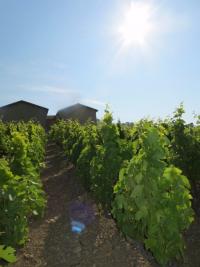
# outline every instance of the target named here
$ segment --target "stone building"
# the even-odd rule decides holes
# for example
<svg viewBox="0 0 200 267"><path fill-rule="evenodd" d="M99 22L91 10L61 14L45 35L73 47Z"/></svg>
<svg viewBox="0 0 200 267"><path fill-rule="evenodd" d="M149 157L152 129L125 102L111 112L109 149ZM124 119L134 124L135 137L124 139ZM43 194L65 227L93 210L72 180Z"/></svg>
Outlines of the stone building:
<svg viewBox="0 0 200 267"><path fill-rule="evenodd" d="M37 105L26 101L21 100L16 102L0 107L0 120L1 118L3 122L17 121L22 121L26 122L30 120L38 121L41 125L46 126L46 121L48 110L47 108L40 106Z"/></svg>
<svg viewBox="0 0 200 267"><path fill-rule="evenodd" d="M98 110L78 103L76 104L63 109L59 110L56 115L56 119L66 119L64 120L71 119L75 119L79 121L80 123L84 123L88 121L89 120L95 122L96 122L96 113Z"/></svg>

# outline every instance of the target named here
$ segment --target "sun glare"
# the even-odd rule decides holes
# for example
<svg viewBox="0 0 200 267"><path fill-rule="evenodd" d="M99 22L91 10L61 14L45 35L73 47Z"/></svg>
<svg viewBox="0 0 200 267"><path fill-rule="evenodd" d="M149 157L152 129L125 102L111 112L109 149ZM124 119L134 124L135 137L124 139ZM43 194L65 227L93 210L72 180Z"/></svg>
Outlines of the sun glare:
<svg viewBox="0 0 200 267"><path fill-rule="evenodd" d="M153 13L153 9L151 5L143 2L131 2L128 7L124 14L123 20L122 21L118 29L118 31L123 48L126 48L132 46L142 46L146 45L148 41L150 36L154 29L153 18L152 19Z"/></svg>

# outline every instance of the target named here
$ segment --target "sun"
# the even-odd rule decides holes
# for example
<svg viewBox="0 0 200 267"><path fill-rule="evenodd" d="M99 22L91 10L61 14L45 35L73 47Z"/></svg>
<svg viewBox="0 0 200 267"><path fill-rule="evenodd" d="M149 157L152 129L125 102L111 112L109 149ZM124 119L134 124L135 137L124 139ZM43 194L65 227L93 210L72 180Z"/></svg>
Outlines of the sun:
<svg viewBox="0 0 200 267"><path fill-rule="evenodd" d="M121 43L123 48L126 48L132 46L145 46L147 43L154 29L153 16L153 9L151 5L145 2L131 2L125 11L124 14L123 18L118 28L118 35L119 33Z"/></svg>

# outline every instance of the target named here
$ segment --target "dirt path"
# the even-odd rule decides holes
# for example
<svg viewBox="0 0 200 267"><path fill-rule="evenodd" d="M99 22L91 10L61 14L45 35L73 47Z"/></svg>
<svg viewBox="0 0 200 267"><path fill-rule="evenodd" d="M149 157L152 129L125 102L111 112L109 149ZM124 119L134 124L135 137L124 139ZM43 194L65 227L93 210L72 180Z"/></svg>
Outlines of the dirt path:
<svg viewBox="0 0 200 267"><path fill-rule="evenodd" d="M119 233L113 220L99 213L97 207L84 190L75 174L75 170L67 162L65 158L56 146L49 144L47 148L46 167L42 175L45 190L48 197L48 202L44 218L30 222L30 233L29 242L18 253L18 262L11 266L18 267L70 267L74 266L89 267L127 267L131 266L140 267L153 267L158 266L150 255L137 242L131 245L125 241L123 237ZM82 222L80 226L75 224L72 230L72 220ZM80 234L73 232L79 230L84 223L85 228ZM190 265L193 267L199 267L200 265ZM191 266L189 265L179 265L182 266Z"/></svg>

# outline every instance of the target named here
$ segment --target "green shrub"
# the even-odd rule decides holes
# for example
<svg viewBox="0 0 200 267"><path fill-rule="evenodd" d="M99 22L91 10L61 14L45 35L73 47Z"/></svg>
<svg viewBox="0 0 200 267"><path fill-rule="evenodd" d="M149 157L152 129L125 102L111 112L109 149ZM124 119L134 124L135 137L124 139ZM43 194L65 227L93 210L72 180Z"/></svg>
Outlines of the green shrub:
<svg viewBox="0 0 200 267"><path fill-rule="evenodd" d="M78 158L77 163L77 173L81 179L82 183L87 190L91 192L91 187L92 183L90 174L91 162L93 158L96 154L96 146L98 143L98 136L97 129L96 125L92 124L87 124L84 129L84 134L82 144L82 149Z"/></svg>
<svg viewBox="0 0 200 267"><path fill-rule="evenodd" d="M46 202L45 197L40 178L40 170L41 164L44 159L44 153L45 141L46 141L44 129L39 125L32 122L25 123L21 122L19 123L12 123L6 124L0 123L0 137L2 133L6 133L6 138L2 138L0 142L3 144L4 150L1 156L0 161L0 231L2 234L0 237L0 242L6 245L16 246L18 244L22 244L27 240L28 226L28 217L35 215L42 215L43 213Z"/></svg>
<svg viewBox="0 0 200 267"><path fill-rule="evenodd" d="M99 125L98 131L99 133L100 143L96 145L95 150L96 150L95 155L92 159L90 167L91 185L91 190L96 199L104 205L109 207L113 198L113 187L117 180L118 174L123 161L120 155L119 134L116 125L112 123L112 116L110 112L106 111L104 117L102 121Z"/></svg>
<svg viewBox="0 0 200 267"><path fill-rule="evenodd" d="M119 179L114 188L115 198L113 202L113 207L112 212L123 232L130 237L143 241L147 249L150 249L159 263L164 264L174 257L179 257L183 252L184 244L182 236L183 230L187 229L193 219L193 212L191 208L191 196L189 192L190 185L187 178L181 174L181 171L173 166L167 167L166 161L167 153L167 146L170 144L166 137L153 126L149 126L139 135L139 139L136 146L140 146L139 150L120 172Z"/></svg>

